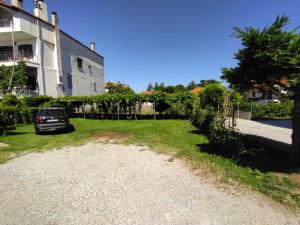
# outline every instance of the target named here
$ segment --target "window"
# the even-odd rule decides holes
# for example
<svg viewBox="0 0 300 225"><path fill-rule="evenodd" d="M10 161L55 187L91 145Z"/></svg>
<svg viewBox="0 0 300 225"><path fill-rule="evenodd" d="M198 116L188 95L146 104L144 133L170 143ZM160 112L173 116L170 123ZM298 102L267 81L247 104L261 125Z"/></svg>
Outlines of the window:
<svg viewBox="0 0 300 225"><path fill-rule="evenodd" d="M33 56L33 50L32 45L19 45L18 47L19 53L25 57L30 58L34 57Z"/></svg>
<svg viewBox="0 0 300 225"><path fill-rule="evenodd" d="M97 85L98 84L94 83L94 90L96 94L97 92Z"/></svg>
<svg viewBox="0 0 300 225"><path fill-rule="evenodd" d="M91 75L93 74L93 68L90 64L89 66L89 70Z"/></svg>
<svg viewBox="0 0 300 225"><path fill-rule="evenodd" d="M79 70L83 70L83 60L82 59L78 57L77 60L77 66Z"/></svg>
<svg viewBox="0 0 300 225"><path fill-rule="evenodd" d="M73 89L72 75L68 74L67 77L68 90L69 89Z"/></svg>

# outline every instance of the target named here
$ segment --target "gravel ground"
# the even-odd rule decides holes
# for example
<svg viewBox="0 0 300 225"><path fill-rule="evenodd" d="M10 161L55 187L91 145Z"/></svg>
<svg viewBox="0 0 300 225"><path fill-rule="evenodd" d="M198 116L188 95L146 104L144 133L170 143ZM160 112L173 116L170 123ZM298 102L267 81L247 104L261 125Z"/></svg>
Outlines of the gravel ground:
<svg viewBox="0 0 300 225"><path fill-rule="evenodd" d="M71 147L39 153L32 153L18 158L0 166L0 225L62 225L135 224L167 224L174 225L178 224L225 225L251 225L282 225L299 224L300 219L286 209L256 193L228 189L223 187L218 187L206 178L196 176L179 160L169 160L170 156L156 154L144 147L130 146L124 146L112 144L90 143L80 147Z"/></svg>
<svg viewBox="0 0 300 225"><path fill-rule="evenodd" d="M236 127L241 133L246 134L254 135L264 137L273 140L282 142L288 144L292 144L292 140L291 137L292 133L292 129L285 128L273 126L273 125L264 124L259 122L249 120L239 119L237 121L237 125Z"/></svg>

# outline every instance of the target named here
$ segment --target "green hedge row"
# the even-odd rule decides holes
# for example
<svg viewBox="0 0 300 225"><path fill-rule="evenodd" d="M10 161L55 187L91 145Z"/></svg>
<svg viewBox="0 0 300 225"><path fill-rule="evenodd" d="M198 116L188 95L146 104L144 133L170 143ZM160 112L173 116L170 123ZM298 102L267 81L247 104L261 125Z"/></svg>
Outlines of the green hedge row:
<svg viewBox="0 0 300 225"><path fill-rule="evenodd" d="M294 104L293 101L286 101L288 102L278 103L261 104L257 103L245 103L240 105L240 110L251 111L251 107L252 109L252 119L286 119L291 118Z"/></svg>
<svg viewBox="0 0 300 225"><path fill-rule="evenodd" d="M33 121L34 117L34 115L36 115L39 109L38 107L10 106L6 106L8 107L0 107L0 128L5 128L3 127L14 125L20 123L30 123Z"/></svg>

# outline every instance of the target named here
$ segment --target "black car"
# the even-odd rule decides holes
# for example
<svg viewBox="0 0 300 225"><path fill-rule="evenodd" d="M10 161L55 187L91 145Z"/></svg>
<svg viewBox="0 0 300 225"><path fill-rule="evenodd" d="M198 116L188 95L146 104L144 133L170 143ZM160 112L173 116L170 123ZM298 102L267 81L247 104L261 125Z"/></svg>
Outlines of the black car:
<svg viewBox="0 0 300 225"><path fill-rule="evenodd" d="M39 111L35 119L35 130L36 134L40 134L41 132L54 131L70 130L70 125L68 116L63 108L47 108Z"/></svg>

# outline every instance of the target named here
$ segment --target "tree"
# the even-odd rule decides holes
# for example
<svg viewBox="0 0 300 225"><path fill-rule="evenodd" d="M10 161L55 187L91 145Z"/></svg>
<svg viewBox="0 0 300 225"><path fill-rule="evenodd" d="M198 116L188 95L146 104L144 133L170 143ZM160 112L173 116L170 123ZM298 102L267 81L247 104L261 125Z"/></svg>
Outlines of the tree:
<svg viewBox="0 0 300 225"><path fill-rule="evenodd" d="M202 107L202 108L206 108L216 111L222 110L222 106L225 100L225 95L227 91L226 87L223 84L219 83L212 83L205 86L199 96L200 98L200 103Z"/></svg>
<svg viewBox="0 0 300 225"><path fill-rule="evenodd" d="M108 89L108 93L112 93L129 94L134 94L134 91L127 85L123 84L120 82L115 83L109 82L106 85L106 86Z"/></svg>
<svg viewBox="0 0 300 225"><path fill-rule="evenodd" d="M151 83L147 86L147 90L146 88L147 91L152 91L153 89L153 87Z"/></svg>
<svg viewBox="0 0 300 225"><path fill-rule="evenodd" d="M200 87L204 87L209 84L211 84L220 83L220 82L213 79L208 79L210 80L200 80L200 84L199 85Z"/></svg>
<svg viewBox="0 0 300 225"><path fill-rule="evenodd" d="M165 90L165 84L163 82L158 85L158 83L156 82L154 87L153 90L155 91L159 91L164 92Z"/></svg>
<svg viewBox="0 0 300 225"><path fill-rule="evenodd" d="M223 68L222 75L222 79L226 80L234 88L241 91L246 90L254 85L259 85L262 87L267 87L272 88L276 85L282 86L281 80L285 78L289 80L293 91L294 92L295 106L293 118L293 150L291 153L291 162L295 165L300 165L300 105L298 101L300 101L299 85L300 67L300 37L296 28L290 31L284 29L290 20L286 16L276 17L275 21L272 25L261 30L253 27L247 27L243 29L238 27L234 28L233 36L241 40L243 47L234 55L239 64L235 67L227 68Z"/></svg>
<svg viewBox="0 0 300 225"><path fill-rule="evenodd" d="M22 61L20 61L16 66L12 81L12 87L16 86L21 87L26 85L28 77L27 75L26 68L26 63ZM9 85L10 80L12 75L12 67L8 67L8 66L3 65L1 66L0 67L0 89L7 90Z"/></svg>
<svg viewBox="0 0 300 225"><path fill-rule="evenodd" d="M193 81L191 81L187 86L186 88L191 91L192 90L196 88L197 86L197 84Z"/></svg>

